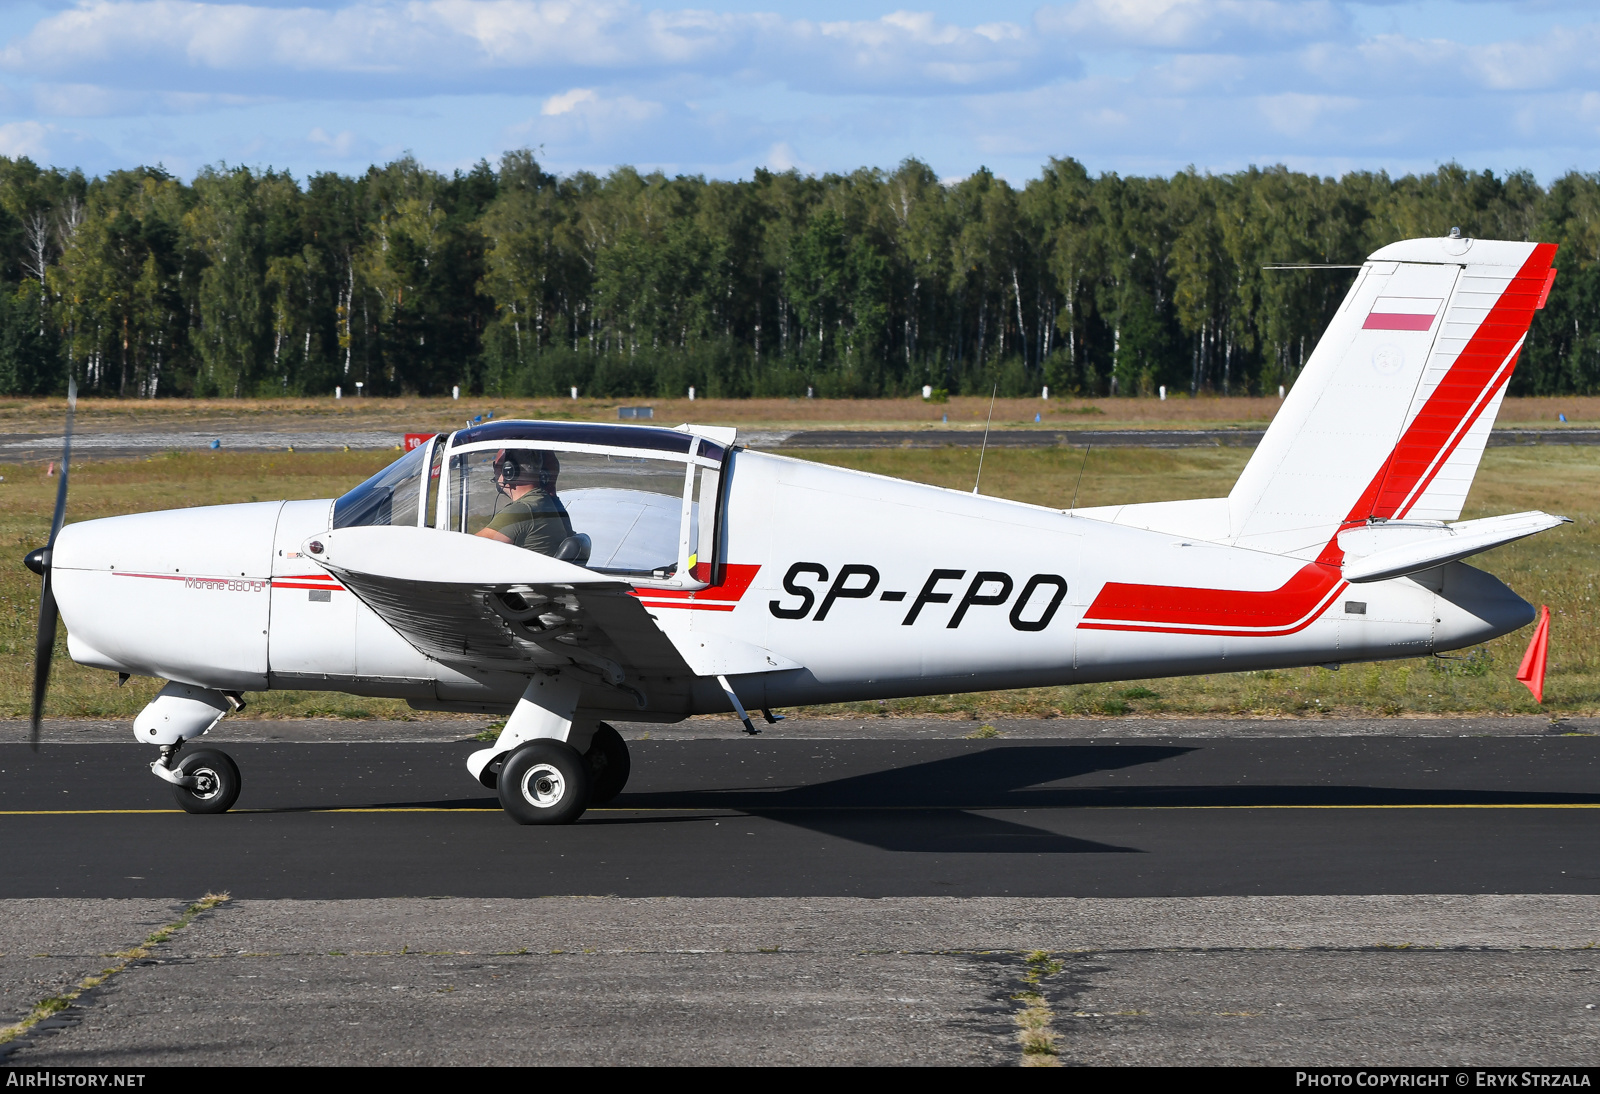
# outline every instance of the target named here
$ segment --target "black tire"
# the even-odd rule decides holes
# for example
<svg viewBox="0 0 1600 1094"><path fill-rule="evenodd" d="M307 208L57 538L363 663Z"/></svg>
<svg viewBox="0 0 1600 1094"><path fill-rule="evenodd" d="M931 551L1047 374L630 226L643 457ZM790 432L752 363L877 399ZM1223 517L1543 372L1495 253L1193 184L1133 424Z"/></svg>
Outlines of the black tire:
<svg viewBox="0 0 1600 1094"><path fill-rule="evenodd" d="M524 744L508 756L498 778L498 795L507 813L519 824L567 824L575 822L588 806L590 793L589 769L582 754L564 742L544 738Z"/></svg>
<svg viewBox="0 0 1600 1094"><path fill-rule="evenodd" d="M236 802L242 787L241 777L237 767L228 755L220 751L207 749L194 752L183 758L176 767L178 774L200 778L200 783L192 789L179 786L173 786L174 797L181 808L190 814L219 814L227 812Z"/></svg>
<svg viewBox="0 0 1600 1094"><path fill-rule="evenodd" d="M619 733L610 724L600 723L584 756L591 777L590 806L602 806L614 800L626 786L631 770L631 761L628 746Z"/></svg>

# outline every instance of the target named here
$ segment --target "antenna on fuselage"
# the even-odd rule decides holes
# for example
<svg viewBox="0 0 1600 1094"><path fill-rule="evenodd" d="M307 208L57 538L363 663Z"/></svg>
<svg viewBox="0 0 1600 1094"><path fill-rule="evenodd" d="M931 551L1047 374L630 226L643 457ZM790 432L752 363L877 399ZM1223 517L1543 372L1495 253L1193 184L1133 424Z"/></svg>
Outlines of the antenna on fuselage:
<svg viewBox="0 0 1600 1094"><path fill-rule="evenodd" d="M992 422L993 412L998 390L998 382L995 383L991 398L991 404L980 450L980 458L974 488L972 492L975 496L978 492L984 458L986 450L987 440Z"/></svg>
<svg viewBox="0 0 1600 1094"><path fill-rule="evenodd" d="M1084 455L1080 465L1080 471L1076 481L1069 512L1075 511L1078 494L1088 457L1092 449L1092 443L1086 446Z"/></svg>

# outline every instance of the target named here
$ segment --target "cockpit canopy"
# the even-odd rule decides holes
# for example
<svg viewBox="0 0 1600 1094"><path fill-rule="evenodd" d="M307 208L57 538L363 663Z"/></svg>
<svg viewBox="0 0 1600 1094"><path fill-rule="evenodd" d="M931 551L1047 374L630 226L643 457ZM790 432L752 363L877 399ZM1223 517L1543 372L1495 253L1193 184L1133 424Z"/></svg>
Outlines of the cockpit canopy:
<svg viewBox="0 0 1600 1094"><path fill-rule="evenodd" d="M718 441L683 430L621 425L502 420L432 438L335 501L333 526L409 525L478 535L514 503L511 495L517 486L554 497L537 505L546 515L565 513L572 535L552 555L642 584L692 588L706 585L716 560L718 498L728 448ZM544 474L516 476L511 484L503 473L508 455L513 466L541 468Z"/></svg>

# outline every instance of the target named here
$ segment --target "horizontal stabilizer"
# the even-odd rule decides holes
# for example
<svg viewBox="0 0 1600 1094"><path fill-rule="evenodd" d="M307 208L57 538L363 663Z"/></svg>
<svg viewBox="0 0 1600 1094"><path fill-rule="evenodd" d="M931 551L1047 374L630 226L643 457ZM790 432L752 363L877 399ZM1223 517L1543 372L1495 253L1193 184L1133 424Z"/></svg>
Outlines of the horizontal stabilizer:
<svg viewBox="0 0 1600 1094"><path fill-rule="evenodd" d="M1339 534L1339 545L1344 554L1343 577L1353 583L1371 582L1404 576L1457 561L1568 522L1571 519L1536 511L1447 524L1431 522L1391 521L1349 529Z"/></svg>

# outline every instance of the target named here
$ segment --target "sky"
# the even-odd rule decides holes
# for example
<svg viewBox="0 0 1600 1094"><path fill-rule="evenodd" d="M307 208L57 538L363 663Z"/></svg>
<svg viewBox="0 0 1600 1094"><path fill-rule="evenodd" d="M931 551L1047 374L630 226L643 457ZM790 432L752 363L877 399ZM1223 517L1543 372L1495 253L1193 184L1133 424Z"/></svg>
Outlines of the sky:
<svg viewBox="0 0 1600 1094"><path fill-rule="evenodd" d="M951 180L984 166L1021 185L1052 157L1076 157L1092 171L1143 175L1276 164L1335 176L1351 170L1427 171L1449 161L1498 172L1527 168L1544 183L1571 170L1600 171L1600 0L1099 0L896 3L864 0L713 0L710 7L654 6L620 0L258 0L252 4L166 0L0 0L0 153L92 173L156 162L186 179L208 163L354 173L407 152L445 172L526 147L551 171L606 171L620 164L733 180L762 167L820 173L920 159Z"/></svg>

